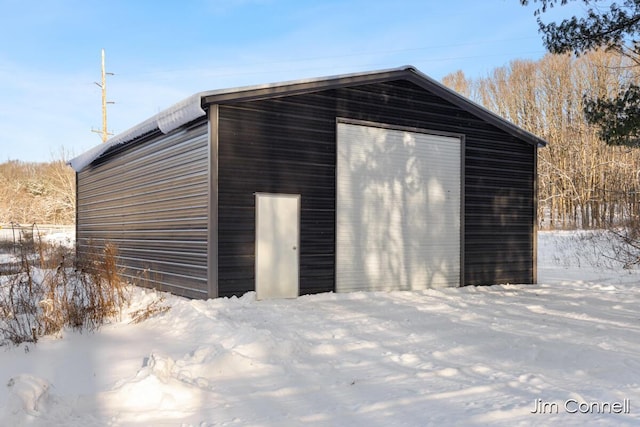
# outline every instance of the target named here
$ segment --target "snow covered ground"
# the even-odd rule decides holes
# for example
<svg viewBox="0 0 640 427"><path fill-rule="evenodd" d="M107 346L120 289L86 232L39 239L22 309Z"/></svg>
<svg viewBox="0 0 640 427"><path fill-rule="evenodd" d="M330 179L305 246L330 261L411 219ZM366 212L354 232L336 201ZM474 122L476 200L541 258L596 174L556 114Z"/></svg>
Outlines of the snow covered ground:
<svg viewBox="0 0 640 427"><path fill-rule="evenodd" d="M604 425L619 426L640 424L640 273L621 270L601 256L581 233L539 233L539 286L501 285L412 292L324 294L289 300L256 301L253 292L240 298L194 301L168 296L171 311L134 326L126 316L94 333L64 332L63 336L47 338L37 344L0 349L0 426L298 426L361 426ZM132 311L158 296L153 291L134 290Z"/></svg>

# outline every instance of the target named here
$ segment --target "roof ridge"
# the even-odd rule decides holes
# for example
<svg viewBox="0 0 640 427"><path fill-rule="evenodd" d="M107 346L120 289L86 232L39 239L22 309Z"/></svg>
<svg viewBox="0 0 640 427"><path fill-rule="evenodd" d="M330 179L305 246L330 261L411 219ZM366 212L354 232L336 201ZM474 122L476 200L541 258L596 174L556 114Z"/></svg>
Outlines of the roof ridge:
<svg viewBox="0 0 640 427"><path fill-rule="evenodd" d="M203 104L222 103L232 101L244 101L283 96L344 86L351 84L363 84L391 80L403 76L409 76L411 81L456 105L480 117L508 133L539 147L546 146L546 141L521 128L504 118L458 93L426 75L410 64L399 67L363 72L295 80L199 92L188 97L131 128L111 138L105 142L70 160L69 165L78 172L85 168L112 148L131 141L141 136L157 130L166 134L206 114Z"/></svg>

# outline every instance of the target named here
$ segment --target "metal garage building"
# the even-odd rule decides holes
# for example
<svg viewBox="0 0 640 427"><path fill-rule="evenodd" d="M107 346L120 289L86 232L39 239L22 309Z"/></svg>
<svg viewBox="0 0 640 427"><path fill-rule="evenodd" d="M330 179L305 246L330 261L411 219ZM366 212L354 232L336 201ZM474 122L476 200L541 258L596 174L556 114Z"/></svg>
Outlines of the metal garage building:
<svg viewBox="0 0 640 427"><path fill-rule="evenodd" d="M444 286L536 282L536 150L547 143L452 91L412 67L198 93L69 162L77 172L77 241L79 255L90 245L117 244L125 276L134 279L145 276L147 285L185 296L199 298L238 295L255 290L260 298L289 297L316 292L370 290L413 290Z"/></svg>

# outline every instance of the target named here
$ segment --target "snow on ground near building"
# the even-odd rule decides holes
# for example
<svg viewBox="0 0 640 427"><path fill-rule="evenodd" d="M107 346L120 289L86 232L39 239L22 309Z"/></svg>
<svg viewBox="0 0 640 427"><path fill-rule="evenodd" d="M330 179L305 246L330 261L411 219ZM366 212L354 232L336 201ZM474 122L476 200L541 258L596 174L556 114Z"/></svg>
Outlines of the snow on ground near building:
<svg viewBox="0 0 640 427"><path fill-rule="evenodd" d="M505 285L440 289L416 292L324 294L289 300L256 301L253 292L240 298L194 301L168 296L172 310L135 326L125 318L94 333L65 332L61 338L46 338L36 345L0 349L0 424L39 426L282 426L293 425L344 426L543 425L636 425L640 423L640 274L599 265L591 242L575 233L539 233L539 286ZM157 297L153 291L134 290L132 310Z"/></svg>

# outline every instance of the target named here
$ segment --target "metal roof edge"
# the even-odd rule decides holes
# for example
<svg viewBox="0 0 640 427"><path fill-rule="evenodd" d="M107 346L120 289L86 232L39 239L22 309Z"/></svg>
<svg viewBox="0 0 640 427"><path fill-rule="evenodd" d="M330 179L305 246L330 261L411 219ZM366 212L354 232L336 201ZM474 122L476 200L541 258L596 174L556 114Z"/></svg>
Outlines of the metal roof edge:
<svg viewBox="0 0 640 427"><path fill-rule="evenodd" d="M205 114L202 105L231 100L235 101L276 96L280 94L293 94L306 91L324 82L341 81L346 84L346 80L351 80L377 76L379 80L384 79L383 75L400 72L404 71L409 67L399 67L390 69L297 80L265 84L213 90L200 92L190 96L133 127L111 138L105 142L70 160L68 164L77 172L82 170L113 147L126 143L155 130L160 130L165 134Z"/></svg>
<svg viewBox="0 0 640 427"><path fill-rule="evenodd" d="M214 90L200 92L190 96L133 127L117 135L105 142L70 160L68 164L78 173L113 147L129 142L152 131L159 130L165 134L206 114L203 105L236 101L254 100L295 94L356 84L372 83L413 76L410 80L452 103L477 115L510 134L538 147L546 146L547 142L445 86L421 72L414 66L406 65L401 67L323 77L296 80L266 84Z"/></svg>
<svg viewBox="0 0 640 427"><path fill-rule="evenodd" d="M399 67L387 69L323 77L260 85L226 89L202 93L202 104L222 103L230 101L245 101L291 95L318 90L324 90L356 83L361 84L413 76L413 82L484 119L497 127L514 136L538 147L543 147L547 145L546 141L514 124L508 120L467 98L426 75L410 64Z"/></svg>
<svg viewBox="0 0 640 427"><path fill-rule="evenodd" d="M531 144L539 148L545 147L548 143L543 139L530 132L525 130L503 117L449 88L443 84L431 78L414 67L408 66L406 69L416 75L417 79L414 83L420 84L422 82L427 83L427 86L421 85L425 88L432 91L437 95L457 105L486 120L490 123L510 134Z"/></svg>
<svg viewBox="0 0 640 427"><path fill-rule="evenodd" d="M316 90L325 90L333 87L344 86L354 83L363 83L381 81L390 79L395 76L399 77L406 72L416 68L409 66L401 67L321 77L302 79L273 83L233 88L203 92L202 102L203 104L223 103L227 101L242 101L262 99L280 96L288 96Z"/></svg>

